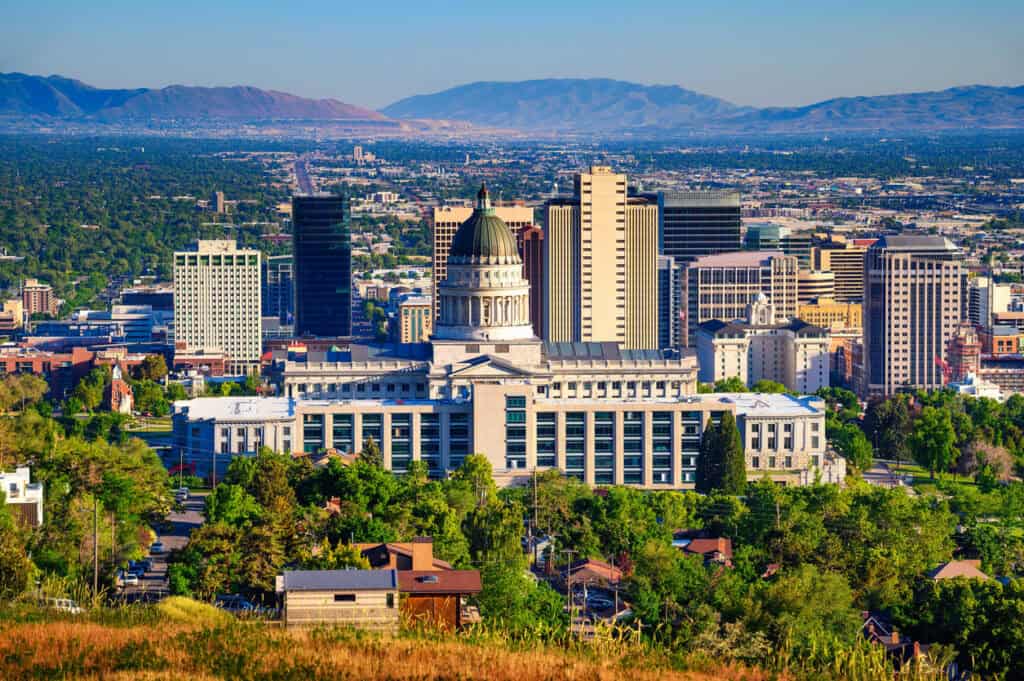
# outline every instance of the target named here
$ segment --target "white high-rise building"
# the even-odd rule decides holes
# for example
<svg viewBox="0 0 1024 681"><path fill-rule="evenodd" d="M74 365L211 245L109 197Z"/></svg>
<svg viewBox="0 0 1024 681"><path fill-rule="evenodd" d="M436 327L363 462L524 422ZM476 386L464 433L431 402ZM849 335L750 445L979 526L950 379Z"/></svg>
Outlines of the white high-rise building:
<svg viewBox="0 0 1024 681"><path fill-rule="evenodd" d="M261 350L261 314L260 251L237 248L235 242L227 240L198 240L195 250L174 252L174 292L176 349L189 353L223 353L230 372L248 372L258 368Z"/></svg>

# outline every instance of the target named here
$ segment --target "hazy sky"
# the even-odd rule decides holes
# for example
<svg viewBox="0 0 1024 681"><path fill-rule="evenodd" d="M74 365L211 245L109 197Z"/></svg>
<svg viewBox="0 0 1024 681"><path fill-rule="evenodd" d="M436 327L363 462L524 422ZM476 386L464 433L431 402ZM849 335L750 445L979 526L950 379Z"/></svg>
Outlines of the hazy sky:
<svg viewBox="0 0 1024 681"><path fill-rule="evenodd" d="M965 84L1024 85L1024 0L848 0L844 2L790 0L691 2L684 0L646 2L550 0L447 2L393 0L372 2L244 1L4 0L0 15L0 71L66 75L103 87L157 87L170 84L223 85L247 84L378 108L411 94L427 93L475 80L515 80L550 77L608 77L645 83L676 84L743 105L800 105L832 97L938 89Z"/></svg>

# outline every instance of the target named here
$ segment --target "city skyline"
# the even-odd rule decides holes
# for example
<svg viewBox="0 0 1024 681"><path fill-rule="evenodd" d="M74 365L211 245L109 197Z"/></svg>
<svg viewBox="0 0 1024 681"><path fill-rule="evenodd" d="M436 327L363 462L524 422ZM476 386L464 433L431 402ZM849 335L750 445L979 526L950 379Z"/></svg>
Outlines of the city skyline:
<svg viewBox="0 0 1024 681"><path fill-rule="evenodd" d="M504 10L467 5L446 12L402 2L385 17L372 8L319 6L302 14L270 6L242 6L233 2L166 9L115 4L86 11L69 3L56 1L13 6L0 32L0 71L66 75L103 87L160 87L172 84L211 86L247 85L378 108L415 94L424 94L475 81L512 81L554 77L604 77L651 84L674 84L745 106L800 106L840 96L861 96L934 90L968 84L1019 85L1024 55L1015 27L1024 23L1024 10L1017 3L991 2L984 15L952 3L859 4L856 8L788 7L781 12L741 5L728 8L681 8L658 2L614 22L605 21L614 7L598 3L583 13L575 3L544 8L544 20L529 22ZM459 35L459 41L422 41L419 37L430 31ZM564 27L571 20L584 40L565 40Z"/></svg>

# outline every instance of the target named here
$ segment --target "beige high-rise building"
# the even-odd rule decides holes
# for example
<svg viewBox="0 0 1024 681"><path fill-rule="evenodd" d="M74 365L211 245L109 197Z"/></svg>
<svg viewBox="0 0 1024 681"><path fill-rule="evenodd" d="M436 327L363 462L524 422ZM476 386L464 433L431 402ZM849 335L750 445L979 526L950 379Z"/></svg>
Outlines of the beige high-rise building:
<svg viewBox="0 0 1024 681"><path fill-rule="evenodd" d="M42 283L35 279L26 279L22 287L22 301L25 315L41 314L56 315L59 308L60 302L54 294L52 286Z"/></svg>
<svg viewBox="0 0 1024 681"><path fill-rule="evenodd" d="M967 314L967 271L960 251L952 242L941 236L915 235L911 236L884 236L867 251L866 296L864 304L865 392L872 396L889 396L901 389L939 389L945 384L942 363L948 361L949 343Z"/></svg>
<svg viewBox="0 0 1024 681"><path fill-rule="evenodd" d="M174 252L175 343L186 353L226 354L229 372L243 373L259 368L261 349L261 317L260 254L259 250L239 249L233 240L198 240L195 250Z"/></svg>
<svg viewBox="0 0 1024 681"><path fill-rule="evenodd" d="M834 289L834 299L839 302L861 302L864 298L864 280L866 247L853 243L848 243L837 247L815 247L812 251L812 259L814 270L820 272L829 271L835 274Z"/></svg>
<svg viewBox="0 0 1024 681"><path fill-rule="evenodd" d="M860 329L862 325L862 305L858 303L841 303L829 298L818 298L815 303L799 304L797 317L808 323L828 329Z"/></svg>
<svg viewBox="0 0 1024 681"><path fill-rule="evenodd" d="M575 176L575 197L550 201L546 206L545 235L544 325L543 339L554 342L616 342L628 349L653 349L658 347L657 292L658 208L644 199L627 199L626 174L615 173L608 166L592 166L589 171Z"/></svg>
<svg viewBox="0 0 1024 681"><path fill-rule="evenodd" d="M438 293L439 284L447 278L448 259L453 238L460 225L472 216L474 208L470 206L446 206L435 207L432 214L433 254L432 284L433 300L433 319L439 318L440 310L440 297ZM493 209L495 214L505 222L516 237L523 227L534 225L534 211L532 207L509 204L499 205L495 204Z"/></svg>

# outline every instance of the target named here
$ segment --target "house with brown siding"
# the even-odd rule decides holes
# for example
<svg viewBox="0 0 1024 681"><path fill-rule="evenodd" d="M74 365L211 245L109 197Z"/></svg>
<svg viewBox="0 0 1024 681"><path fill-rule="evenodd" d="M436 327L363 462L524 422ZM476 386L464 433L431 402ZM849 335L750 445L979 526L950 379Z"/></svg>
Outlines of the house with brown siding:
<svg viewBox="0 0 1024 681"><path fill-rule="evenodd" d="M400 610L403 617L408 623L423 623L447 630L459 629L466 623L463 616L464 600L467 595L480 593L482 587L480 575L477 570L410 570L397 572L399 589L402 597Z"/></svg>

